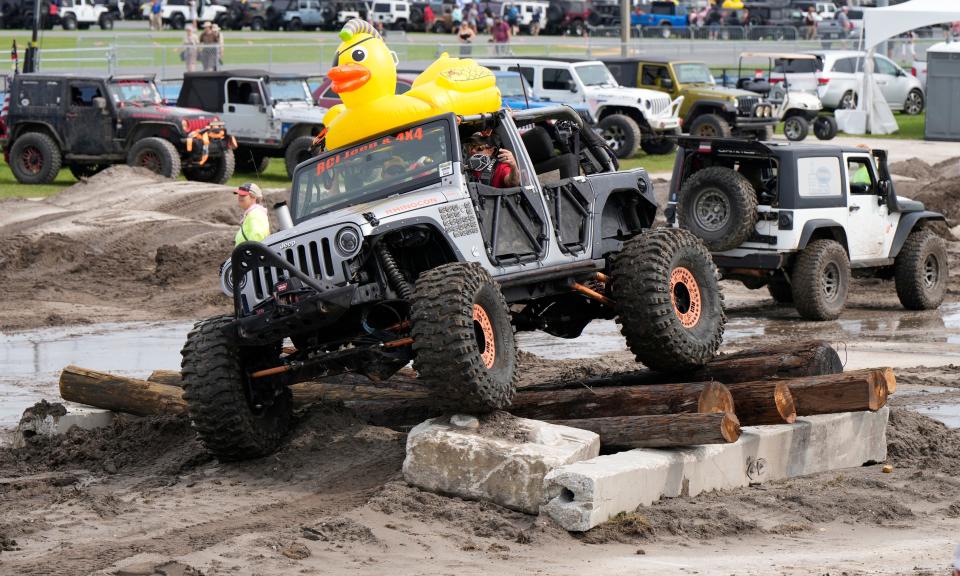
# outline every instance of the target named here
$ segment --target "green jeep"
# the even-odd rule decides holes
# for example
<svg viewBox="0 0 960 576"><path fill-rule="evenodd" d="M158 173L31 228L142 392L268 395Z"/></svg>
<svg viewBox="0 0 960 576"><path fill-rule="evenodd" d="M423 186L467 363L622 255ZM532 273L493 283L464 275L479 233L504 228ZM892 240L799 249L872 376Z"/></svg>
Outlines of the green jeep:
<svg viewBox="0 0 960 576"><path fill-rule="evenodd" d="M773 106L759 94L745 90L722 87L716 84L706 63L691 61L675 61L653 58L623 57L603 60L620 85L664 91L672 98L684 96L680 111L683 131L695 136L727 138L733 136L755 136L761 140L770 138L778 121Z"/></svg>

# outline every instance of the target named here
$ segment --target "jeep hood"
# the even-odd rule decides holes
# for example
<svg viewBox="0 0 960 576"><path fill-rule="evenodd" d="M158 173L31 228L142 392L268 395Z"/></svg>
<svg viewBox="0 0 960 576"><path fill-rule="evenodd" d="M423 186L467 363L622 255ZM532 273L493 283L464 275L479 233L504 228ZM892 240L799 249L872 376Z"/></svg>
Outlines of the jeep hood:
<svg viewBox="0 0 960 576"><path fill-rule="evenodd" d="M668 95L662 92L648 89L624 87L618 87L616 88L601 88L588 92L588 97L598 99L608 100L628 99L635 103L640 98L647 100L669 99Z"/></svg>
<svg viewBox="0 0 960 576"><path fill-rule="evenodd" d="M682 94L688 98L719 99L729 99L744 96L762 97L759 94L741 89L712 85L702 84L686 85L682 90Z"/></svg>
<svg viewBox="0 0 960 576"><path fill-rule="evenodd" d="M321 124L327 109L322 107L298 103L292 105L289 103L278 103L274 109L274 117L278 120L287 123L298 123Z"/></svg>
<svg viewBox="0 0 960 576"><path fill-rule="evenodd" d="M212 121L217 115L197 109L158 105L133 105L127 104L119 109L119 115L122 120L128 119L147 120L163 120L178 123L182 120L189 120L191 121L202 120Z"/></svg>

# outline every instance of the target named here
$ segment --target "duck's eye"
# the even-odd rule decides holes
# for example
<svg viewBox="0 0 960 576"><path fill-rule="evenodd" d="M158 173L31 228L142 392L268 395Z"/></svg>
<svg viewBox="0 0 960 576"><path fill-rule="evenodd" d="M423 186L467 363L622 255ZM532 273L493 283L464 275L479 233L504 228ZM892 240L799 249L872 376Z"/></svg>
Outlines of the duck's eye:
<svg viewBox="0 0 960 576"><path fill-rule="evenodd" d="M351 54L351 58L356 62L361 62L365 59L367 54L365 50L361 48L356 48Z"/></svg>

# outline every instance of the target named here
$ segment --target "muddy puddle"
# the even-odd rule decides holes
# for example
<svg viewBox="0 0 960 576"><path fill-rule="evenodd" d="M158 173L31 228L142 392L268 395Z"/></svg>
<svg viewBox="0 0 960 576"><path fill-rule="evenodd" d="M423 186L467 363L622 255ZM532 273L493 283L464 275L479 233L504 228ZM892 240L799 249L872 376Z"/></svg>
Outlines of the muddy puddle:
<svg viewBox="0 0 960 576"><path fill-rule="evenodd" d="M48 328L0 335L0 422L0 427L9 427L17 422L23 410L41 398L57 397L57 380L61 369L69 364L136 377L144 377L154 369L178 369L180 360L179 351L191 323L179 322L152 322L146 323L100 324L67 328ZM946 343L942 353L960 356L960 349L949 345L960 344L960 302L945 305L936 313L887 313L874 318L847 318L829 323L798 322L795 318L759 318L735 314L729 320L724 339L725 345L737 347L755 344L769 338L813 339L822 337L832 341L886 342L892 339L905 342ZM614 321L597 321L590 324L579 338L570 340L553 337L543 333L521 333L518 338L521 349L549 359L569 359L593 357L607 353L625 351L625 343ZM924 406L931 416L960 427L960 405L952 406ZM863 311L852 311L848 316L855 316Z"/></svg>

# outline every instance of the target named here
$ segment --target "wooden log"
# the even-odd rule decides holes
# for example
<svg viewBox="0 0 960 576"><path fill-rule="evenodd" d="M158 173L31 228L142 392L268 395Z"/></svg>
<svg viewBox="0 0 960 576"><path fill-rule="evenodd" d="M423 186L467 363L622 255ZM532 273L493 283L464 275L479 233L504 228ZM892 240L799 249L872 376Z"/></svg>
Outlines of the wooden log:
<svg viewBox="0 0 960 576"><path fill-rule="evenodd" d="M61 397L66 400L96 407L140 416L166 414L181 414L186 412L186 403L182 398L182 388L136 379L122 377L69 365L62 371L59 383Z"/></svg>
<svg viewBox="0 0 960 576"><path fill-rule="evenodd" d="M157 383L181 387L182 383L181 375L180 371L168 370L155 370L145 379L149 382Z"/></svg>
<svg viewBox="0 0 960 576"><path fill-rule="evenodd" d="M830 375L793 379L786 381L793 396L797 414L802 416L866 410L875 411L883 407L886 403L889 387L892 381L895 387L895 376L890 368L858 370L835 375Z"/></svg>
<svg viewBox="0 0 960 576"><path fill-rule="evenodd" d="M702 444L723 444L736 442L740 435L740 423L734 414L727 412L717 413L695 413L612 417L581 419L555 420L551 423L594 431L599 434L602 445L628 448L658 448L688 446Z"/></svg>
<svg viewBox="0 0 960 576"><path fill-rule="evenodd" d="M624 373L603 375L580 381L554 381L539 383L523 388L527 390L555 390L585 386L591 388L677 383L717 380L725 384L756 381L774 378L789 378L841 373L842 367L839 356L829 344L823 341L809 341L794 344L780 345L757 348L717 357L700 369L684 372L660 373L645 369Z"/></svg>
<svg viewBox="0 0 960 576"><path fill-rule="evenodd" d="M551 391L519 390L506 410L517 416L541 420L594 418L629 415L633 416L684 413L734 412L734 399L724 385L717 382L698 382L696 383L672 384L632 387L581 388Z"/></svg>
<svg viewBox="0 0 960 576"><path fill-rule="evenodd" d="M429 397L428 393L422 389L416 391L382 388L371 385L351 385L335 384L324 382L305 382L290 386L292 392L294 406L300 406L323 401L329 402L338 401L357 401L370 400L383 401L415 399L424 399Z"/></svg>
<svg viewBox="0 0 960 576"><path fill-rule="evenodd" d="M784 381L772 380L731 384L727 386L733 398L736 413L743 426L791 423L795 422L797 414L790 389Z"/></svg>
<svg viewBox="0 0 960 576"><path fill-rule="evenodd" d="M888 396L895 393L897 387L897 383L896 379L895 374L892 368L888 367L882 368L883 374L883 378L885 382L887 393Z"/></svg>
<svg viewBox="0 0 960 576"><path fill-rule="evenodd" d="M403 368L388 380L376 383L362 375L351 373L340 374L321 379L316 382L323 384L331 384L347 386L375 387L383 389L389 389L419 392L424 396L427 392L422 382L417 380L415 372L409 369ZM155 370L148 376L147 381L182 387L181 372L168 370ZM313 384L315 382L305 382L294 386Z"/></svg>

